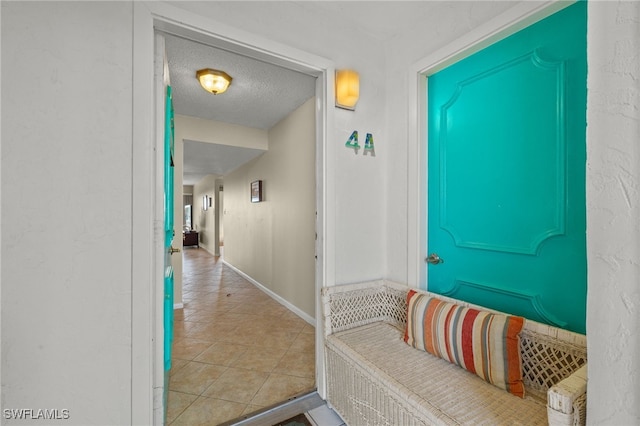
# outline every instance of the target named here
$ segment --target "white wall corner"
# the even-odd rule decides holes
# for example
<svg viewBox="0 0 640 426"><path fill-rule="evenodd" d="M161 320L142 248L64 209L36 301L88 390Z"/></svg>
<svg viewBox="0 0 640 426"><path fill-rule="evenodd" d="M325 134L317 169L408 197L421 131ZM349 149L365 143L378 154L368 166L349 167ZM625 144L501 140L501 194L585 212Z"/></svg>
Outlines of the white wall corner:
<svg viewBox="0 0 640 426"><path fill-rule="evenodd" d="M640 228L637 221L640 216L640 124L638 117L640 98L640 2L602 2L594 1L588 3L588 29L587 34L588 60L587 129L587 223L588 293L587 326L589 363L587 401L588 420L590 424L638 424L640 417L640 406L637 402L640 398L640 326L638 310L640 303L638 280L640 273Z"/></svg>

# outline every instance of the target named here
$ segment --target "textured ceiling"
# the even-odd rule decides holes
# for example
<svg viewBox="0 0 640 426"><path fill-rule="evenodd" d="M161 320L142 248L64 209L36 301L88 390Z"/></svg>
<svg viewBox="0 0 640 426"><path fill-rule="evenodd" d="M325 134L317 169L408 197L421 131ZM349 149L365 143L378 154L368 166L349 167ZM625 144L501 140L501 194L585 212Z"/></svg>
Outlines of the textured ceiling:
<svg viewBox="0 0 640 426"><path fill-rule="evenodd" d="M175 113L195 117L266 130L279 122L315 94L315 77L193 41L165 34L166 48ZM185 141L183 182L186 186L195 184L208 174L223 176L264 152L260 150L194 141ZM196 71L203 68L222 69L233 78L230 88L223 94L213 95L203 90L195 76Z"/></svg>
<svg viewBox="0 0 640 426"><path fill-rule="evenodd" d="M175 112L178 114L231 123L258 129L269 129L315 94L315 77L202 44L170 35L165 35L171 85L173 86ZM234 79L225 94L213 95L202 89L195 76L196 71L203 68L211 68L224 71Z"/></svg>

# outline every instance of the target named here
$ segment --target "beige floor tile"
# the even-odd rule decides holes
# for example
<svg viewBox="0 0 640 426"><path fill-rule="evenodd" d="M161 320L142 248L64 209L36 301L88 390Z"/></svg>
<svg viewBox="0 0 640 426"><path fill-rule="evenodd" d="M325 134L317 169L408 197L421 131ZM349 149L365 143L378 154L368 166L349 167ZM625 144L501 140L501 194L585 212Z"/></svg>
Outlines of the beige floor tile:
<svg viewBox="0 0 640 426"><path fill-rule="evenodd" d="M202 394L226 369L226 367L197 362L191 362L179 370L170 378L169 390L198 395Z"/></svg>
<svg viewBox="0 0 640 426"><path fill-rule="evenodd" d="M278 306L270 308L265 312L266 315L278 317L276 318L281 319L283 314L288 311L288 309L282 305L278 304Z"/></svg>
<svg viewBox="0 0 640 426"><path fill-rule="evenodd" d="M240 304L230 311L231 313L241 315L248 314L253 315L257 315L263 313L258 303L250 301L248 303Z"/></svg>
<svg viewBox="0 0 640 426"><path fill-rule="evenodd" d="M170 424L172 422L189 406L199 397L194 395L171 391L169 391L168 396L168 402L166 418L166 424Z"/></svg>
<svg viewBox="0 0 640 426"><path fill-rule="evenodd" d="M195 358L196 361L218 365L229 366L246 352L251 347L225 342L219 342L214 344Z"/></svg>
<svg viewBox="0 0 640 426"><path fill-rule="evenodd" d="M315 334L316 330L315 327L307 323L303 329L302 332L305 333Z"/></svg>
<svg viewBox="0 0 640 426"><path fill-rule="evenodd" d="M198 285L197 289L192 287L190 290L183 292L183 300L187 301L198 300L210 293L211 291ZM185 303L183 308L185 308L191 305L189 303Z"/></svg>
<svg viewBox="0 0 640 426"><path fill-rule="evenodd" d="M255 413L258 411L263 409L265 407L261 406L255 405L250 404L249 406L248 404L245 410L242 414L242 416L244 416Z"/></svg>
<svg viewBox="0 0 640 426"><path fill-rule="evenodd" d="M253 398L267 379L270 374L262 372L236 368L229 368L202 394L206 396L235 402L248 404Z"/></svg>
<svg viewBox="0 0 640 426"><path fill-rule="evenodd" d="M314 387L314 379L296 377L279 374L271 374L265 383L252 400L250 404L266 406L287 400L288 398L306 391L311 391Z"/></svg>
<svg viewBox="0 0 640 426"><path fill-rule="evenodd" d="M175 329L169 390L178 396L173 403L172 413L178 416L173 424L216 424L263 408L314 388L314 328L249 282L217 258L202 250L188 248L183 251L183 309L175 311ZM197 396L201 396L181 413L177 413L182 406Z"/></svg>
<svg viewBox="0 0 640 426"><path fill-rule="evenodd" d="M188 314L186 314L185 320L196 322L200 322L209 323L212 321L212 314L217 311L222 309L211 306L198 305L195 309L191 310Z"/></svg>
<svg viewBox="0 0 640 426"><path fill-rule="evenodd" d="M229 324L223 324L207 323L189 333L190 338L198 339L204 341L214 342L218 340L222 340L226 341L233 340L234 337L237 337L237 326Z"/></svg>
<svg viewBox="0 0 640 426"><path fill-rule="evenodd" d="M233 402L210 398L203 397L199 397L196 401L189 406L172 424L172 426L185 426L216 425L231 420L240 416L246 408L247 404L241 404Z"/></svg>
<svg viewBox="0 0 640 426"><path fill-rule="evenodd" d="M184 334L186 338L198 340L200 339L194 336L196 336L204 329L211 325L209 322L194 321L190 320L185 322L185 327Z"/></svg>
<svg viewBox="0 0 640 426"><path fill-rule="evenodd" d="M178 371L183 367L187 365L190 361L176 358L172 358L171 362L170 377L171 377Z"/></svg>
<svg viewBox="0 0 640 426"><path fill-rule="evenodd" d="M239 306L241 302L228 297L221 297L214 293L207 295L207 301L198 301L195 305L195 310L189 317L189 319L197 318L198 320L205 321L211 321L211 315L217 312L225 312L233 310Z"/></svg>
<svg viewBox="0 0 640 426"><path fill-rule="evenodd" d="M251 344L255 346L266 348L289 349L292 344L295 340L299 333L292 332L286 331L274 330L270 330L253 339L252 340Z"/></svg>
<svg viewBox="0 0 640 426"><path fill-rule="evenodd" d="M174 323L174 328L173 337L174 341L180 339L187 337L188 337L185 332L184 328L179 324L175 324L178 323L182 323L182 321L177 321L175 322Z"/></svg>
<svg viewBox="0 0 640 426"><path fill-rule="evenodd" d="M235 325L240 327L248 321L247 314L241 314L230 312L224 312L215 318L216 322L231 324Z"/></svg>
<svg viewBox="0 0 640 426"><path fill-rule="evenodd" d="M296 313L290 310L286 309L285 310L280 317L283 319L301 319Z"/></svg>
<svg viewBox="0 0 640 426"><path fill-rule="evenodd" d="M315 378L315 368L314 364L315 354L312 352L302 352L289 350L282 358L278 364L274 369L273 372L283 374L300 377L311 378Z"/></svg>
<svg viewBox="0 0 640 426"><path fill-rule="evenodd" d="M214 326L218 325L233 326L238 326L233 320L229 318L230 316L229 312L224 310L218 309L213 309L209 312L205 312L201 318L203 318L198 322L203 323L203 326Z"/></svg>
<svg viewBox="0 0 640 426"><path fill-rule="evenodd" d="M286 349L269 348L251 347L246 351L231 364L231 366L245 369L270 373L278 364L282 356L286 353Z"/></svg>
<svg viewBox="0 0 640 426"><path fill-rule="evenodd" d="M174 321L183 320L184 320L184 310L182 309L174 309Z"/></svg>
<svg viewBox="0 0 640 426"><path fill-rule="evenodd" d="M296 338L292 344L290 350L298 351L315 352L315 334L305 333L300 333Z"/></svg>
<svg viewBox="0 0 640 426"><path fill-rule="evenodd" d="M300 318L288 318L278 317L280 318L274 322L274 326L276 330L288 331L295 333L300 333L304 328L307 323Z"/></svg>
<svg viewBox="0 0 640 426"><path fill-rule="evenodd" d="M185 320L174 320L174 339L176 336L175 332L182 331L186 336L192 330L203 326L200 322L192 321L188 319Z"/></svg>
<svg viewBox="0 0 640 426"><path fill-rule="evenodd" d="M188 338L175 339L172 348L172 358L175 358L187 360L192 360L206 349L213 344L210 342Z"/></svg>
<svg viewBox="0 0 640 426"><path fill-rule="evenodd" d="M252 346L254 345L256 340L264 338L265 334L271 331L271 327L267 324L252 324L238 327L237 339L237 343Z"/></svg>
<svg viewBox="0 0 640 426"><path fill-rule="evenodd" d="M261 303L256 303L252 302L244 304L238 306L229 312L236 313L251 314L255 315L266 316L271 316L280 317L286 310L286 308L276 302L272 303L268 301Z"/></svg>
<svg viewBox="0 0 640 426"><path fill-rule="evenodd" d="M238 329L239 332L246 336L253 336L257 337L274 330L274 326L273 321L267 320L264 316L246 314L242 319L237 321Z"/></svg>

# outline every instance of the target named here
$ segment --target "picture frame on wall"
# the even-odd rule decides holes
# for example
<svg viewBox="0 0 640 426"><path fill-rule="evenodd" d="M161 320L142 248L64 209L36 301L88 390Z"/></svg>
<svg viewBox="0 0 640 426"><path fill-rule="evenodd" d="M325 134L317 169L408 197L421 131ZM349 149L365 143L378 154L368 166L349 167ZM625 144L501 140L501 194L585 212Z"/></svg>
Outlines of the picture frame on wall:
<svg viewBox="0 0 640 426"><path fill-rule="evenodd" d="M251 202L253 203L262 202L263 200L263 187L262 180L258 180L251 182Z"/></svg>

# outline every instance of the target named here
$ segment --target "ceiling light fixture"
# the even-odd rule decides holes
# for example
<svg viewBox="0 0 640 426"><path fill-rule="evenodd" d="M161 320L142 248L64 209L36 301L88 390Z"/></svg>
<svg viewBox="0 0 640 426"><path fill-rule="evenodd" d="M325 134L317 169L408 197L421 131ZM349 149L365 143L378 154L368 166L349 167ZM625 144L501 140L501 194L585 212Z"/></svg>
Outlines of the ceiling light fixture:
<svg viewBox="0 0 640 426"><path fill-rule="evenodd" d="M215 95L225 92L231 83L232 79L228 74L222 71L207 68L196 71L196 76L204 90L205 90Z"/></svg>
<svg viewBox="0 0 640 426"><path fill-rule="evenodd" d="M335 101L336 107L351 110L355 110L355 106L359 98L359 74L353 70L337 70L335 77Z"/></svg>

